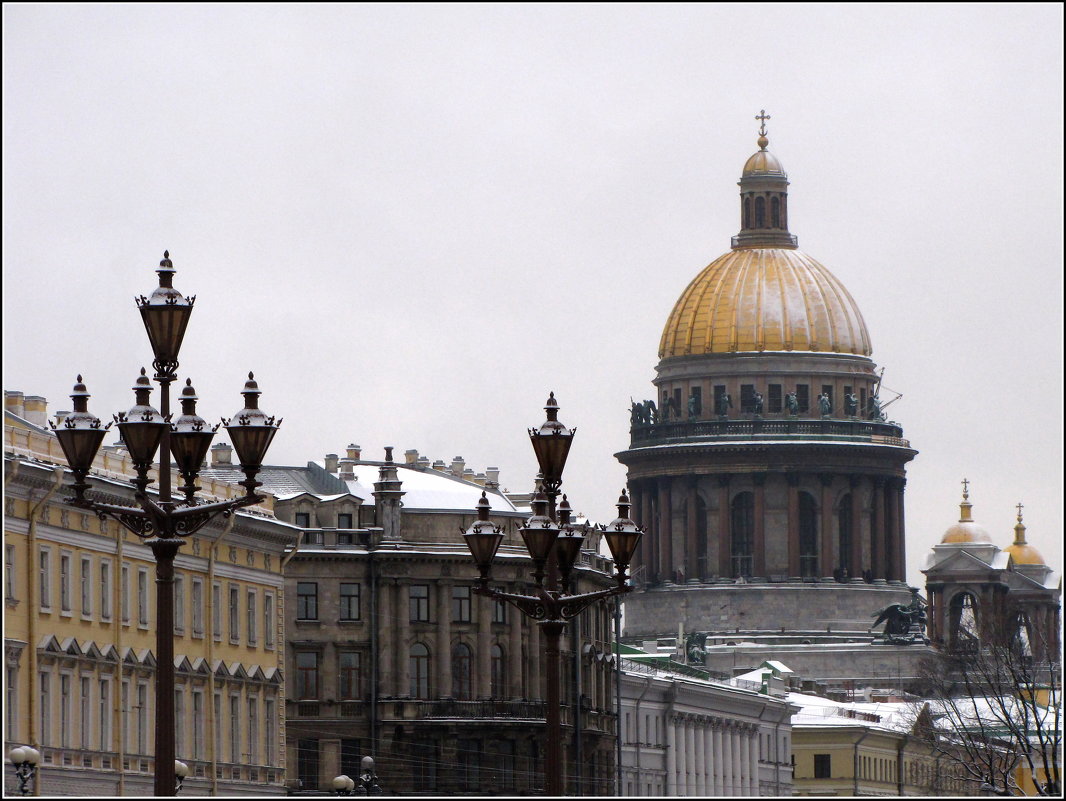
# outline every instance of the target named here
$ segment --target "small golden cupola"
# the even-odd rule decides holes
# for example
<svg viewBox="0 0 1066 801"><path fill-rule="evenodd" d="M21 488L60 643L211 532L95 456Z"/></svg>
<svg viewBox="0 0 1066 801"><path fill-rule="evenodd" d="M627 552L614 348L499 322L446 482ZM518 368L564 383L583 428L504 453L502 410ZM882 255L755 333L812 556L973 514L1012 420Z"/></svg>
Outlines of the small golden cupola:
<svg viewBox="0 0 1066 801"><path fill-rule="evenodd" d="M771 117L763 110L755 118L760 121L758 144L760 149L748 159L744 166L739 184L741 201L741 230L733 239L732 248L770 247L783 248L797 248L798 242L797 237L788 232L787 175L778 159L766 149L769 142L765 122Z"/></svg>
<svg viewBox="0 0 1066 801"><path fill-rule="evenodd" d="M960 505L960 519L956 524L948 528L941 541L945 544L956 543L992 543L992 539L987 530L973 521L972 516L972 505L969 501L968 486L968 479L963 479L963 499Z"/></svg>
<svg viewBox="0 0 1066 801"><path fill-rule="evenodd" d="M1017 506L1018 514L1015 529L1015 538L1013 544L1004 549L1010 556L1015 565L1045 565L1043 558L1037 550L1026 542L1025 534L1026 528L1022 521L1022 510L1023 506L1020 502Z"/></svg>

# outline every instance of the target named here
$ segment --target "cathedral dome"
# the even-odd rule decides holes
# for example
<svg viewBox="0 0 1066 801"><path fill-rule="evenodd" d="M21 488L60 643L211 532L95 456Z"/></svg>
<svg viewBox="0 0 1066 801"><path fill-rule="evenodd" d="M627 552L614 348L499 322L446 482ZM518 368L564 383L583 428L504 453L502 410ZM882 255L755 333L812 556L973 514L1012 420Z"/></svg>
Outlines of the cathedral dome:
<svg viewBox="0 0 1066 801"><path fill-rule="evenodd" d="M742 173L742 177L767 176L786 176L780 161L771 153L765 149L768 140L765 136L761 136L758 141L760 149L749 158L745 164Z"/></svg>
<svg viewBox="0 0 1066 801"><path fill-rule="evenodd" d="M1042 555L1032 546L1027 543L1025 537L1025 527L1022 522L1021 505L1019 503L1019 511L1015 528L1015 538L1014 543L1003 550L1010 555L1014 565L1046 565Z"/></svg>
<svg viewBox="0 0 1066 801"><path fill-rule="evenodd" d="M674 306L661 336L659 358L696 354L777 351L838 353L868 356L872 353L869 334L859 308L842 283L817 261L796 248L736 248L708 265L687 287Z"/></svg>
<svg viewBox="0 0 1066 801"><path fill-rule="evenodd" d="M968 500L968 481L964 480L963 500L960 504L960 518L958 522L947 529L941 541L945 544L958 543L992 543L992 538L986 529L972 520L972 505Z"/></svg>

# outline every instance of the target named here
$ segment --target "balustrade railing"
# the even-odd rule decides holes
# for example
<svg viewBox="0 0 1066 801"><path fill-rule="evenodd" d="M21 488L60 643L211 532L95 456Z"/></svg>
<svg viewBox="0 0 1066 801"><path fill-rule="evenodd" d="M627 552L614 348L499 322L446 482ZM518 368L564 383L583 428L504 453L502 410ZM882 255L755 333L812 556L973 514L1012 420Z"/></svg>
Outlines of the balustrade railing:
<svg viewBox="0 0 1066 801"><path fill-rule="evenodd" d="M631 427L631 447L670 443L695 439L732 440L736 441L789 438L810 438L873 442L901 447L909 447L909 442L902 437L902 428L895 423L853 419L813 419L791 418L777 419L754 417L747 419L716 419L673 421L648 424L636 424Z"/></svg>

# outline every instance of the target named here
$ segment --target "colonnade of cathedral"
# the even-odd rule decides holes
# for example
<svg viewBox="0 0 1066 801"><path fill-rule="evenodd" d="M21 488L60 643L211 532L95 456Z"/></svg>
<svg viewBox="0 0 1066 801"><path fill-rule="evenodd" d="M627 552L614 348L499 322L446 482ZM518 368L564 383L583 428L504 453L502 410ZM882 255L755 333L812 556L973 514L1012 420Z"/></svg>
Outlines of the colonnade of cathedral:
<svg viewBox="0 0 1066 801"><path fill-rule="evenodd" d="M679 713L668 719L666 730L667 795L707 797L728 796L759 796L759 730L756 725L714 716Z"/></svg>
<svg viewBox="0 0 1066 801"><path fill-rule="evenodd" d="M638 556L647 583L746 577L783 577L902 583L905 576L904 477L783 471L643 478L630 481L634 519L652 535L643 537Z"/></svg>

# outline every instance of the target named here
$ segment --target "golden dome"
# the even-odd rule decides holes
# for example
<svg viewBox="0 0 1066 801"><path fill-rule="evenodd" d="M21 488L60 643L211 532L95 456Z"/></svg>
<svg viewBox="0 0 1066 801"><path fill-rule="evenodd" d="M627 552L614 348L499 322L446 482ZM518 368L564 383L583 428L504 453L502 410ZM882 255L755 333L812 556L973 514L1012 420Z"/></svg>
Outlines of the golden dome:
<svg viewBox="0 0 1066 801"><path fill-rule="evenodd" d="M745 164L742 173L742 177L748 177L761 175L786 176L782 166L774 155L764 149L760 149L749 158Z"/></svg>
<svg viewBox="0 0 1066 801"><path fill-rule="evenodd" d="M960 518L958 523L948 528L940 542L944 543L991 543L992 539L987 530L973 521L971 515L972 504L968 500L968 479L963 479L964 487L963 500L960 504Z"/></svg>
<svg viewBox="0 0 1066 801"><path fill-rule="evenodd" d="M1025 537L1025 527L1022 521L1021 509L1022 505L1018 504L1019 511L1015 528L1015 539L1013 544L1003 550L1010 555L1014 565L1047 565L1040 553L1032 546L1027 543Z"/></svg>
<svg viewBox="0 0 1066 801"><path fill-rule="evenodd" d="M675 305L664 328L659 349L660 358L697 354L774 351L825 352L869 356L872 352L868 331L855 301L842 284L822 264L795 248L737 248L713 261L688 286Z"/></svg>

